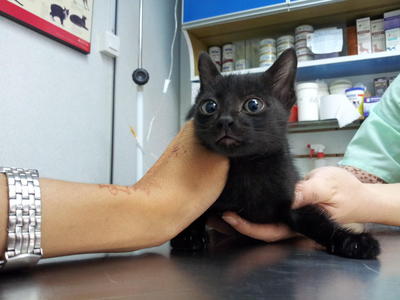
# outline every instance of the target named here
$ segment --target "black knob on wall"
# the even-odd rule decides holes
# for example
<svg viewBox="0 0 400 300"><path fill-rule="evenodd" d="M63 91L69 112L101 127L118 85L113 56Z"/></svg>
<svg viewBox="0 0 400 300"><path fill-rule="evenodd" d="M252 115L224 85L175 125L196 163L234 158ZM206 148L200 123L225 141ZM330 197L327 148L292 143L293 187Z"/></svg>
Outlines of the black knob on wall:
<svg viewBox="0 0 400 300"><path fill-rule="evenodd" d="M132 78L135 83L139 85L143 85L147 83L149 79L149 74L146 69L141 68L139 68L135 70L132 75Z"/></svg>

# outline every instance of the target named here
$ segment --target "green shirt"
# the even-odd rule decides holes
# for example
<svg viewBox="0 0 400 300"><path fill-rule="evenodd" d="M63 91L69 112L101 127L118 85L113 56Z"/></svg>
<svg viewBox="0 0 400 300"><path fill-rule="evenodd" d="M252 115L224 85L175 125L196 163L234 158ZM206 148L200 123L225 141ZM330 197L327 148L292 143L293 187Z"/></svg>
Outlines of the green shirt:
<svg viewBox="0 0 400 300"><path fill-rule="evenodd" d="M388 183L393 183L400 182L400 76L397 76L385 93L379 103L374 106L366 120L363 123L347 147L343 160L338 164L353 166L379 177Z"/></svg>

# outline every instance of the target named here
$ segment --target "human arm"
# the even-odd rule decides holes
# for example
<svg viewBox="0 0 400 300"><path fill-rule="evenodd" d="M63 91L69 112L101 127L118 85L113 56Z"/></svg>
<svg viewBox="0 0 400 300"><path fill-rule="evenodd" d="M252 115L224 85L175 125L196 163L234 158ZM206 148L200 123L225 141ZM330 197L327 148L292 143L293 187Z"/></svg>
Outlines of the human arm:
<svg viewBox="0 0 400 300"><path fill-rule="evenodd" d="M228 168L228 160L203 148L194 136L193 124L189 122L172 142L162 156L140 181L130 186L75 183L43 178L40 182L42 198L42 246L45 257L50 257L82 253L129 251L159 245L171 239L205 211L218 197L225 184ZM6 179L3 173L0 177L0 253L4 253L6 242L7 214L8 208Z"/></svg>
<svg viewBox="0 0 400 300"><path fill-rule="evenodd" d="M326 211L333 219L342 224L355 223L365 223L369 222L390 225L400 226L400 183L392 184L365 184L360 182L354 175L343 169L335 167L322 167L314 170L307 175L305 179L297 184L293 208L297 208L309 204L313 204L318 205ZM286 225L280 224L255 224L241 218L236 214L232 212L226 212L223 217L226 222L239 232L254 238L270 242L295 236Z"/></svg>

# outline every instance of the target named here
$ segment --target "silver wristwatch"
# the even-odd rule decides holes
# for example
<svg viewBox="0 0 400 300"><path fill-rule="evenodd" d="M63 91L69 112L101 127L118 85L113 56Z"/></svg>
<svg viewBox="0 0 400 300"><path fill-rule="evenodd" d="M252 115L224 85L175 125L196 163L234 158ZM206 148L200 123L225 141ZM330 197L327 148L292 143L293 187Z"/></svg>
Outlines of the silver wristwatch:
<svg viewBox="0 0 400 300"><path fill-rule="evenodd" d="M0 173L5 173L8 181L8 196L9 202L8 213L7 244L3 262L0 259L0 269L18 268L35 265L42 256L41 239L41 196L39 182L39 175L37 170L16 168L0 167Z"/></svg>

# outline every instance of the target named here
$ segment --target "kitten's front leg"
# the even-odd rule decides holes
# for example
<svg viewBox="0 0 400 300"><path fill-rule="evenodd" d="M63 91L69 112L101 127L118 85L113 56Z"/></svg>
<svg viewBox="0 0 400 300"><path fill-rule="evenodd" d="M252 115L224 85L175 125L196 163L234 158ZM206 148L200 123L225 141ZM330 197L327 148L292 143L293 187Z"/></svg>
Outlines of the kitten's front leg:
<svg viewBox="0 0 400 300"><path fill-rule="evenodd" d="M206 216L202 215L174 238L171 241L171 247L177 250L196 251L201 250L207 247L208 241L208 235L206 231Z"/></svg>
<svg viewBox="0 0 400 300"><path fill-rule="evenodd" d="M380 252L380 247L378 241L373 238L369 233L356 233L344 228L329 218L327 214L321 209L316 206L310 205L291 211L288 223L293 230L302 234L314 240L318 243L326 247L327 252L337 255L351 258L368 259L374 259Z"/></svg>

